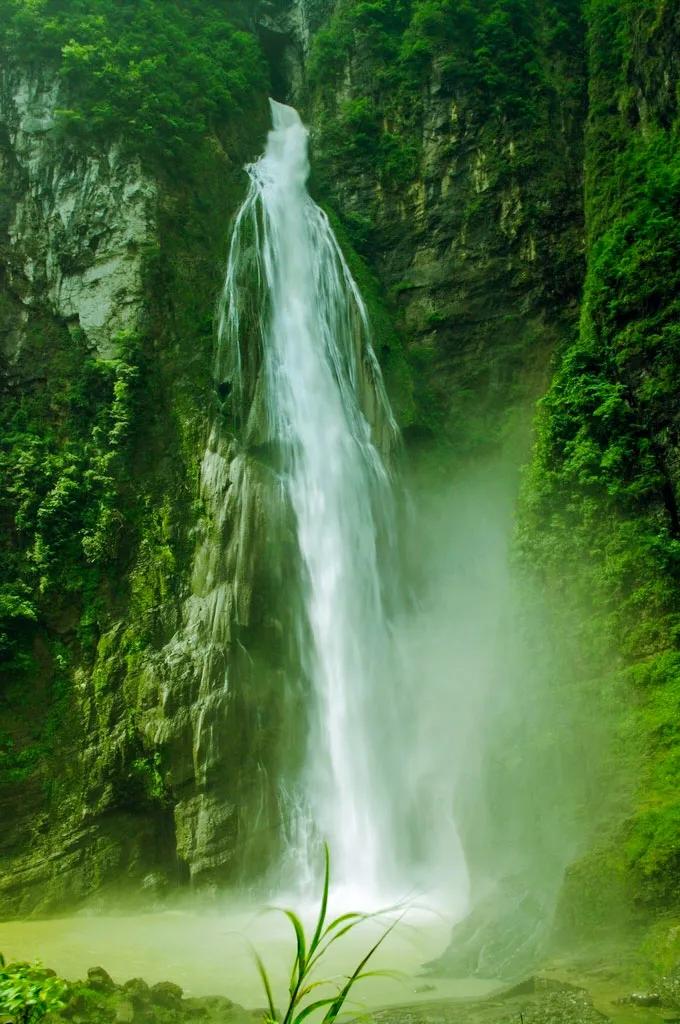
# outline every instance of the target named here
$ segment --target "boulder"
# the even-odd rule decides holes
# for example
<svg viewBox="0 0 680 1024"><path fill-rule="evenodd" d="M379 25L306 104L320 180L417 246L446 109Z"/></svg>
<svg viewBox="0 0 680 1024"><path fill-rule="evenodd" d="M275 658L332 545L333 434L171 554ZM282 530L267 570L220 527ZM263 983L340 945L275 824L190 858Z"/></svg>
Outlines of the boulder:
<svg viewBox="0 0 680 1024"><path fill-rule="evenodd" d="M123 991L136 1007L148 1003L151 998L151 990L149 985L141 978L134 978L125 982L123 986Z"/></svg>
<svg viewBox="0 0 680 1024"><path fill-rule="evenodd" d="M181 987L171 982L160 982L152 986L150 992L151 1000L157 1005L170 1009L175 1009L179 1008L183 995L183 991Z"/></svg>
<svg viewBox="0 0 680 1024"><path fill-rule="evenodd" d="M91 988L99 992L110 993L114 991L116 987L111 977L103 967L97 966L88 969L87 976L87 985Z"/></svg>

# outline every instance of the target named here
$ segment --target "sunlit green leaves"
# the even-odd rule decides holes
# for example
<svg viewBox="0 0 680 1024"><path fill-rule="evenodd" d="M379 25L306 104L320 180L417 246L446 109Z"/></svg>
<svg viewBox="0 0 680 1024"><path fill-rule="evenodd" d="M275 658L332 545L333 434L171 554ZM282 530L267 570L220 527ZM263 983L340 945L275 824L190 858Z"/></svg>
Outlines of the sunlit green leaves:
<svg viewBox="0 0 680 1024"><path fill-rule="evenodd" d="M36 1024L49 1014L64 1008L65 1000L66 984L56 977L45 971L39 963L30 964L20 963L6 965L3 959L0 955L0 1010L13 1016L18 1024Z"/></svg>
<svg viewBox="0 0 680 1024"><path fill-rule="evenodd" d="M678 508L680 497L680 416L677 399L680 377L680 121L676 102L673 124L653 83L663 81L649 41L664 4L638 5L629 0L589 0L588 6L590 58L590 110L587 136L586 193L588 219L588 263L579 333L561 354L538 420L536 449L524 490L519 536L522 559L545 579L565 632L572 634L580 669L635 687L628 727L645 749L645 764L638 769L637 802L619 833L635 898L668 906L680 898L677 881L680 858L677 836L680 763L666 739L675 729L680 698L680 528ZM646 79L644 127L635 108L642 91L631 92L629 82Z"/></svg>
<svg viewBox="0 0 680 1024"><path fill-rule="evenodd" d="M295 934L296 950L291 972L288 1001L284 1012L277 1011L270 979L262 959L255 953L256 966L264 987L268 1007L269 1021L273 1024L300 1024L314 1014L323 1012L322 1024L332 1024L341 1012L352 989L358 981L387 972L367 971L366 966L401 918L396 918L372 945L352 973L338 987L337 994L319 999L307 1000L308 995L320 987L327 987L332 983L314 976L315 968L322 963L329 948L360 924L372 918L380 917L382 913L366 914L355 912L346 913L327 922L327 916L330 880L330 858L328 846L324 844L324 877L319 912L314 932L308 942L302 922L292 909L282 911L291 923Z"/></svg>
<svg viewBox="0 0 680 1024"><path fill-rule="evenodd" d="M227 0L208 0L201 4L153 0L0 0L0 45L12 55L55 62L69 87L71 102L61 117L64 125L90 132L122 133L124 140L148 155L179 155L239 109L248 95L266 82L263 60L255 37L231 25Z"/></svg>

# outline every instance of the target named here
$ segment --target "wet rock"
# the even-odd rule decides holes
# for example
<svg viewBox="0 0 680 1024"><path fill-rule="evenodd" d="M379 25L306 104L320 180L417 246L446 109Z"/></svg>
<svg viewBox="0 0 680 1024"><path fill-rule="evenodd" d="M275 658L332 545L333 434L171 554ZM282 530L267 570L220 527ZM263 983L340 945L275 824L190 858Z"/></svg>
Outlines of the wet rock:
<svg viewBox="0 0 680 1024"><path fill-rule="evenodd" d="M89 968L87 974L87 982L88 986L96 991L107 993L113 992L116 987L111 977L103 967L97 966L98 967Z"/></svg>
<svg viewBox="0 0 680 1024"><path fill-rule="evenodd" d="M151 998L151 990L149 985L141 978L134 978L127 981L123 986L123 991L129 1000L136 1006L143 1005L149 1002Z"/></svg>
<svg viewBox="0 0 680 1024"><path fill-rule="evenodd" d="M152 987L150 991L151 1000L157 1005L169 1009L179 1009L180 1007L183 994L183 989L179 986L171 982L159 982Z"/></svg>
<svg viewBox="0 0 680 1024"><path fill-rule="evenodd" d="M169 885L168 878L160 872L153 872L148 874L143 878L141 888L144 893L156 895L160 895L168 889Z"/></svg>
<svg viewBox="0 0 680 1024"><path fill-rule="evenodd" d="M78 1017L86 1013L88 1005L87 999L81 991L74 991L67 1002L61 1013L63 1017L69 1020L73 1018Z"/></svg>
<svg viewBox="0 0 680 1024"><path fill-rule="evenodd" d="M206 1006L211 1013L223 1013L233 1009L236 1005L233 1001L223 996L208 996L199 1001ZM196 1000L192 1000L191 1002L196 1002Z"/></svg>
<svg viewBox="0 0 680 1024"><path fill-rule="evenodd" d="M583 989L564 983L533 977L503 992L497 992L487 998L465 1001L450 999L393 1007L378 1011L371 1019L378 1024L521 1024L603 1024L609 1019L594 1008L589 993Z"/></svg>

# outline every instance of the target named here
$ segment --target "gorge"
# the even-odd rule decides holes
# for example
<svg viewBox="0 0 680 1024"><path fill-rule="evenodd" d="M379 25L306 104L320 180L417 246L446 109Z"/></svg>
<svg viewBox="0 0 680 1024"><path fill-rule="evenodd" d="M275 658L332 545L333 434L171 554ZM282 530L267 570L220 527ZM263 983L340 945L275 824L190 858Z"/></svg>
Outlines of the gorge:
<svg viewBox="0 0 680 1024"><path fill-rule="evenodd" d="M678 336L680 173L678 133L680 10L669 0L287 0L138 0L0 0L0 341L2 352L2 577L0 581L0 920L159 909L317 890L322 840L328 840L336 880L349 910L430 899L447 916L446 935L426 955L449 977L516 978L557 951L632 943L652 970L668 969L678 958L680 810L678 799Z"/></svg>

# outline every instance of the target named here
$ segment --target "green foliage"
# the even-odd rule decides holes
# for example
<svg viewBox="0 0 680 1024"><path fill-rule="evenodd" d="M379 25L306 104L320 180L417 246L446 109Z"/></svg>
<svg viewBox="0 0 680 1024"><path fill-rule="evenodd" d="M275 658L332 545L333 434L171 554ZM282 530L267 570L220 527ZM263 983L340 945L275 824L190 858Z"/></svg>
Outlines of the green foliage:
<svg viewBox="0 0 680 1024"><path fill-rule="evenodd" d="M105 579L114 573L120 574L135 536L137 499L130 475L133 434L139 405L140 339L127 335L118 338L119 358L107 360L93 358L79 333L63 336L46 325L42 336L38 323L28 344L45 380L5 395L0 413L0 516L4 529L0 560L0 713L12 728L0 737L0 778L13 784L31 775L61 735L68 704L73 666L79 651L90 657L100 629ZM57 622L65 615L72 638L67 642L46 630L47 623Z"/></svg>
<svg viewBox="0 0 680 1024"><path fill-rule="evenodd" d="M0 954L0 1010L11 1015L18 1024L36 1024L48 1015L57 1012L65 1006L66 984L51 973L46 971L41 964L15 963L5 964L4 958Z"/></svg>
<svg viewBox="0 0 680 1024"><path fill-rule="evenodd" d="M428 74L434 60L445 83L476 93L484 111L495 111L511 117L530 115L533 109L534 92L544 84L544 72L539 59L538 37L541 11L535 0L484 0L480 3L467 0L414 0L411 21L403 40L400 56L402 63L417 77Z"/></svg>
<svg viewBox="0 0 680 1024"><path fill-rule="evenodd" d="M21 641L37 618L35 603L32 599L30 588L21 580L0 584L0 663L11 664L17 671L25 671L33 667L33 660Z"/></svg>
<svg viewBox="0 0 680 1024"><path fill-rule="evenodd" d="M310 87L329 96L333 83L349 60L359 64L368 57L371 63L372 95L339 104L337 129L361 112L361 142L356 143L345 135L345 141L362 150L364 144L377 145L377 123L384 112L390 121L394 106L417 111L420 87L435 71L442 85L448 92L464 90L468 102L474 102L481 117L498 115L515 120L535 116L537 96L544 92L550 77L549 61L559 49L573 44L582 7L578 0L563 0L547 5L534 0L405 0L398 2L345 0L337 5L329 25L315 36L310 61Z"/></svg>
<svg viewBox="0 0 680 1024"><path fill-rule="evenodd" d="M627 83L643 76L653 83L663 79L654 42L664 4L654 3L645 8L615 0L592 0L588 7L591 80L586 168L588 231L588 259L580 331L561 355L549 392L541 404L536 449L525 487L520 527L520 548L525 562L544 577L582 671L621 680L617 691L633 704L622 716L628 732L643 738L644 763L638 771L638 792L619 835L631 892L644 905L668 906L680 903L678 842L680 763L676 722L680 708L680 520L678 510L680 426L676 397L680 380L680 124L676 102L672 124L664 98L650 85L644 98L646 123L639 131L640 113Z"/></svg>
<svg viewBox="0 0 680 1024"><path fill-rule="evenodd" d="M206 133L214 130L242 106L255 89L264 88L266 80L261 54L255 37L231 25L227 0L180 0L170 3L163 0L0 0L0 51L34 63L55 62L68 87L71 109L61 111L62 125L72 130L88 133L118 133L138 151L167 157L188 156L193 145Z"/></svg>
<svg viewBox="0 0 680 1024"><path fill-rule="evenodd" d="M129 481L126 460L138 400L139 344L135 337L119 337L120 357L114 360L94 359L79 348L79 338L73 339L60 364L54 362L49 392L39 388L4 403L0 420L0 510L11 542L3 549L3 577L13 581L4 585L0 602L0 629L13 636L36 620L36 608L66 594L90 595L96 587L99 569L116 561L125 527L122 504ZM6 662L15 656L21 658L12 642L5 642L0 651Z"/></svg>
<svg viewBox="0 0 680 1024"><path fill-rule="evenodd" d="M126 811L137 808L148 808L152 804L167 805L168 797L168 792L161 769L161 756L157 750L154 754L143 753L132 760L125 775L117 784L117 800ZM131 740L133 746L136 741L136 737L132 735Z"/></svg>
<svg viewBox="0 0 680 1024"><path fill-rule="evenodd" d="M323 960L330 946L363 922L378 915L354 912L346 913L327 923L327 916L330 876L330 861L328 848L325 844L324 878L318 919L312 937L307 936L300 918L291 910L283 910L292 925L296 941L296 951L293 963L289 988L289 1000L284 1013L278 1013L275 1007L272 987L265 967L259 955L255 954L256 962L266 995L268 1011L267 1020L272 1024L299 1024L314 1013L324 1011L323 1024L333 1024L341 1012L348 996L356 983L365 978L378 976L386 972L364 970L368 963L398 922L394 921L371 947L335 995L309 1001L307 997L314 989L330 983L312 979L313 972Z"/></svg>

